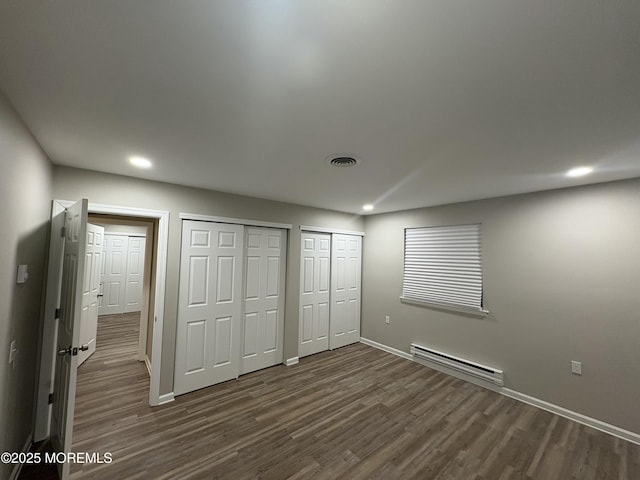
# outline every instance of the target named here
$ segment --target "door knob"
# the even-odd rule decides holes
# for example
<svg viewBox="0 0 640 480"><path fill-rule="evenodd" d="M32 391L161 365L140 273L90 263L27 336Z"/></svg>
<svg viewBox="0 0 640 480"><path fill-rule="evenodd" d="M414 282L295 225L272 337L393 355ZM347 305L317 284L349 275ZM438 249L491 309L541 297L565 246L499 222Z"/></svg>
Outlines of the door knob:
<svg viewBox="0 0 640 480"><path fill-rule="evenodd" d="M63 348L59 348L58 352L57 352L59 356L63 356L67 354L72 354L72 350L73 350L71 346L69 346L69 347L65 349Z"/></svg>
<svg viewBox="0 0 640 480"><path fill-rule="evenodd" d="M58 352L57 352L59 356L63 356L68 354L72 356L76 356L78 353L78 351L87 351L90 347L86 344L84 344L79 347L75 347L69 346L69 347L65 349L59 347Z"/></svg>

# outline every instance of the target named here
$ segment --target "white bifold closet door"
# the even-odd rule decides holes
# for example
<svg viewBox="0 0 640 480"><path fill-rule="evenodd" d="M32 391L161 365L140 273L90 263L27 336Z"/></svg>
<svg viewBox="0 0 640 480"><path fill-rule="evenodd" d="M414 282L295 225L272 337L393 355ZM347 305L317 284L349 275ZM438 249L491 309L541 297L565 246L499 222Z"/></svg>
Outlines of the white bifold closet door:
<svg viewBox="0 0 640 480"><path fill-rule="evenodd" d="M330 287L330 255L331 235L326 234L306 233L302 232L302 238L300 294L299 357L305 356L327 350L329 346Z"/></svg>
<svg viewBox="0 0 640 480"><path fill-rule="evenodd" d="M245 249L244 304L242 343L241 374L247 373L282 363L283 359L284 297L286 258L286 232L278 229L246 227Z"/></svg>
<svg viewBox="0 0 640 480"><path fill-rule="evenodd" d="M235 378L239 375L239 356L242 303L242 263L244 236L244 226L184 220L183 225L175 368L174 394L181 394Z"/></svg>
<svg viewBox="0 0 640 480"><path fill-rule="evenodd" d="M124 313L134 312L138 312L142 310L142 299L144 264L146 240L145 237L137 237L129 236L128 242L126 281L124 300Z"/></svg>
<svg viewBox="0 0 640 480"><path fill-rule="evenodd" d="M124 312L124 302L126 283L126 268L128 244L128 236L104 234L104 250L103 263L104 267L101 272L102 294L103 294L102 301L99 306L99 315L109 315L120 314Z"/></svg>
<svg viewBox="0 0 640 480"><path fill-rule="evenodd" d="M332 234L331 269L331 295L329 348L334 349L360 341L361 277L362 237L353 235Z"/></svg>
<svg viewBox="0 0 640 480"><path fill-rule="evenodd" d="M361 266L362 248L362 237L355 235L312 233L302 232L301 261L299 335L299 357L305 356L355 343L360 340Z"/></svg>
<svg viewBox="0 0 640 480"><path fill-rule="evenodd" d="M245 227L241 225L196 221L183 221L176 351L174 393L178 395L236 378L242 374L281 363L283 359L284 298L285 272L286 232L278 229Z"/></svg>
<svg viewBox="0 0 640 480"><path fill-rule="evenodd" d="M103 295L99 304L99 315L112 315L133 312L138 312L142 310L142 291L144 267L144 262L146 239L141 236L134 236L105 234L104 251L100 276Z"/></svg>

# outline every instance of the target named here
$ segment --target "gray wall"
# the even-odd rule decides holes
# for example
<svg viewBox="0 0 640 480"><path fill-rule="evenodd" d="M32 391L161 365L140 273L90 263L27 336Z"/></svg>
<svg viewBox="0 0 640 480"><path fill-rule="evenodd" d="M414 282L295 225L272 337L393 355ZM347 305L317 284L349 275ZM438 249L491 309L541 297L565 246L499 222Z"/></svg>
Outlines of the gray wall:
<svg viewBox="0 0 640 480"><path fill-rule="evenodd" d="M46 249L48 244L48 221L50 208L52 173L51 164L4 96L0 92L0 204L2 208L0 216L0 314L0 452L8 451L13 452L20 451L32 431L35 387L37 368L38 334L41 311L43 280L45 276ZM27 264L29 268L29 280L24 284L16 284L17 264ZM8 364L10 341L17 340L18 353L15 365L12 369ZM8 478L12 466L0 464L0 478Z"/></svg>
<svg viewBox="0 0 640 480"><path fill-rule="evenodd" d="M285 340L284 349L285 359L297 356L299 288L300 232L299 224L363 231L363 221L361 217L337 212L223 193L76 169L56 166L54 170L54 198L69 200L88 198L90 202L132 207L165 210L170 211L169 242L165 311L161 367L161 394L171 392L173 387L176 323L178 294L181 223L177 214L183 212L294 224L289 240L285 316Z"/></svg>
<svg viewBox="0 0 640 480"><path fill-rule="evenodd" d="M640 433L640 235L640 179L603 184L365 217L362 337L408 352L410 342L415 342L504 370L506 387L635 432ZM485 305L492 313L485 319L399 303L402 288L404 228L472 223L482 222ZM583 361L583 376L575 376L570 373L570 360ZM384 314L392 315L390 325L384 323Z"/></svg>

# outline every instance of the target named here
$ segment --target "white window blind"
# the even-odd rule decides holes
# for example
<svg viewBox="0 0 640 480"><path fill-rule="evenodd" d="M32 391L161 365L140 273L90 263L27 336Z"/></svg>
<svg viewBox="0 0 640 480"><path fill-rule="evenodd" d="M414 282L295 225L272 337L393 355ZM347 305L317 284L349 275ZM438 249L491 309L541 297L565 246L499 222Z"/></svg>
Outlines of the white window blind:
<svg viewBox="0 0 640 480"><path fill-rule="evenodd" d="M405 256L403 286L403 300L479 311L484 312L482 302L482 267L480 233L480 224L454 226L415 228L405 228Z"/></svg>

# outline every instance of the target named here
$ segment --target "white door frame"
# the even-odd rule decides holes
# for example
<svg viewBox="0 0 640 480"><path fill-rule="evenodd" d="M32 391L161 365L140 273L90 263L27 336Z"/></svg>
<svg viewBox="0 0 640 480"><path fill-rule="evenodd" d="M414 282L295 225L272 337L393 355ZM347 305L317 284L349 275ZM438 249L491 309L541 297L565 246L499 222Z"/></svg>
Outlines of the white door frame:
<svg viewBox="0 0 640 480"><path fill-rule="evenodd" d="M166 274L168 249L169 219L169 212L165 211L94 203L89 202L88 213L110 214L114 215L149 218L158 220L158 234L154 315L154 324L152 344L152 360L150 379L149 404L153 406L161 405L160 385L160 371L164 317ZM54 357L55 343L54 323L47 320L54 318L58 300L53 298L56 292L47 291L41 351L36 411L35 440L45 439L49 435L50 412L48 398L53 382L53 369L52 362ZM55 199L53 203L53 217L75 202ZM172 396L164 401L173 400Z"/></svg>

